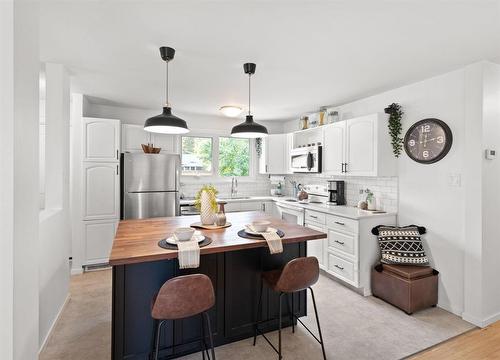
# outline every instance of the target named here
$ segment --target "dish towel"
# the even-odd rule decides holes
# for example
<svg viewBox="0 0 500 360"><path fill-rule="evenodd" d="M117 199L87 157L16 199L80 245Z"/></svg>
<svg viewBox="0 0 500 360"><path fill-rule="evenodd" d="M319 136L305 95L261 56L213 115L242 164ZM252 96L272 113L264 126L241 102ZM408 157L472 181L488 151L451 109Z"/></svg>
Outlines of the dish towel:
<svg viewBox="0 0 500 360"><path fill-rule="evenodd" d="M280 237L277 233L277 231L267 231L265 232L259 232L259 234L263 236L267 243L271 254L283 253L283 248L282 241ZM246 225L248 229L252 231L252 232L256 232L254 228L250 225Z"/></svg>
<svg viewBox="0 0 500 360"><path fill-rule="evenodd" d="M188 241L177 241L178 251L178 257L179 265L180 269L193 268L198 268L200 261L200 248L198 242L198 238L193 236L193 239Z"/></svg>

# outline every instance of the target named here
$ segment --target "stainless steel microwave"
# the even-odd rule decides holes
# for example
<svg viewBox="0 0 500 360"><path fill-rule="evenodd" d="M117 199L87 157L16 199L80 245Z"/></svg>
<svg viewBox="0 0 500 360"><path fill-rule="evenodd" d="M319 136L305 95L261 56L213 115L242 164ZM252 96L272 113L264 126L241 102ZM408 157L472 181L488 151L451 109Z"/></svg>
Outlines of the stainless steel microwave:
<svg viewBox="0 0 500 360"><path fill-rule="evenodd" d="M314 146L304 147L292 149L290 154L291 158L290 160L291 168L294 173L321 173L322 169L322 147L318 145Z"/></svg>

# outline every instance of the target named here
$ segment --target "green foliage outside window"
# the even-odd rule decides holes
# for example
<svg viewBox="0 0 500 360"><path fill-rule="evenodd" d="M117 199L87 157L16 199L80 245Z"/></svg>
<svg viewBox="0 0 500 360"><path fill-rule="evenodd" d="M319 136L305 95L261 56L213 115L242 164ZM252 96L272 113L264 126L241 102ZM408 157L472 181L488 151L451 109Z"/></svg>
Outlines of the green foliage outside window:
<svg viewBox="0 0 500 360"><path fill-rule="evenodd" d="M237 139L225 137L219 137L219 174L222 176L248 176L249 172L250 148L248 139Z"/></svg>

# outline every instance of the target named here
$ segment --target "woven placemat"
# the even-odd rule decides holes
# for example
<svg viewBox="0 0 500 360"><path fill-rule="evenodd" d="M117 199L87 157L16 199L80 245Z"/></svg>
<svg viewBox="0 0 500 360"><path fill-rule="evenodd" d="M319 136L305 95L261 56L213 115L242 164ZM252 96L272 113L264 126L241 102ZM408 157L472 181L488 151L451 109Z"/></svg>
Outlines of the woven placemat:
<svg viewBox="0 0 500 360"><path fill-rule="evenodd" d="M163 239L158 242L158 246L159 246L162 248L169 250L178 250L178 249L177 245L175 245L167 243L166 239ZM212 243L212 239L209 237L205 236L205 238L201 243L200 241L199 246L200 248L208 245Z"/></svg>
<svg viewBox="0 0 500 360"><path fill-rule="evenodd" d="M249 234L245 232L245 229L241 229L237 234L239 234L237 235L243 238L259 240L264 240L264 237L261 235L255 235ZM281 239L282 238L285 236L284 232L278 228L277 233L279 235Z"/></svg>

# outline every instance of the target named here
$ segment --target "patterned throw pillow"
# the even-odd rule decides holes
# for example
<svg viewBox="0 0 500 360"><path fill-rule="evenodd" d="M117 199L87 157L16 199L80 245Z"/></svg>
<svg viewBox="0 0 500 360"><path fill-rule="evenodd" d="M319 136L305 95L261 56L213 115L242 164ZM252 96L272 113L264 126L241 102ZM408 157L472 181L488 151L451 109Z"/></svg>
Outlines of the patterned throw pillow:
<svg viewBox="0 0 500 360"><path fill-rule="evenodd" d="M398 227L380 226L378 229L378 239L381 252L381 262L386 264L417 265L425 266L430 264L425 254L418 227L416 226Z"/></svg>

